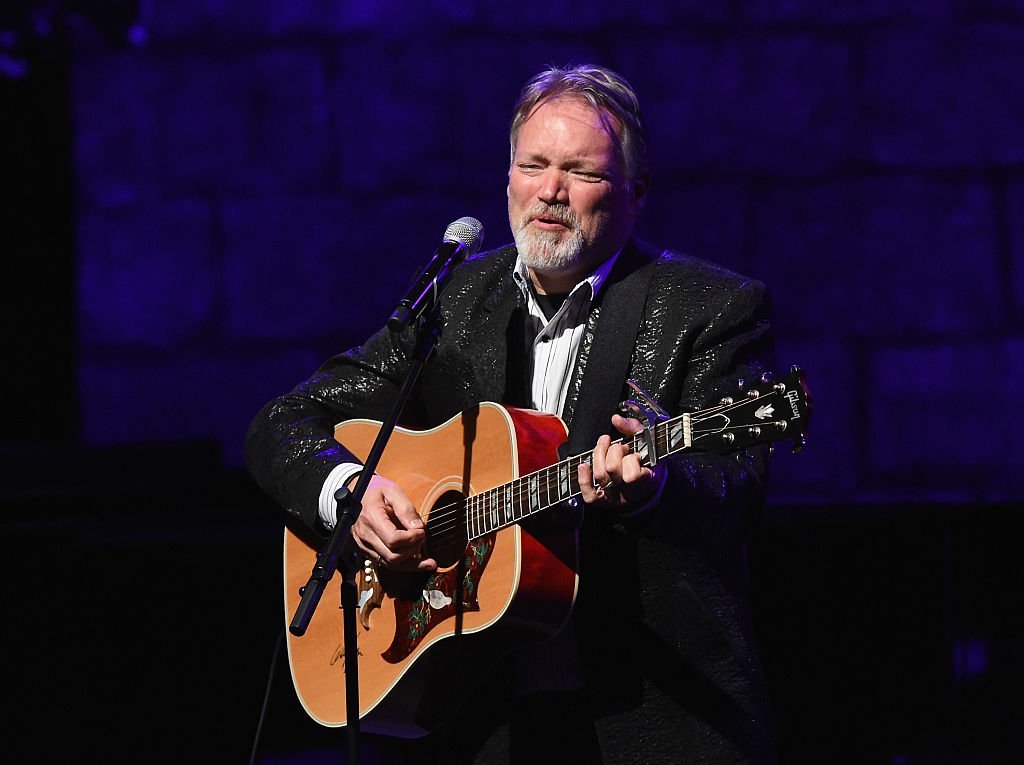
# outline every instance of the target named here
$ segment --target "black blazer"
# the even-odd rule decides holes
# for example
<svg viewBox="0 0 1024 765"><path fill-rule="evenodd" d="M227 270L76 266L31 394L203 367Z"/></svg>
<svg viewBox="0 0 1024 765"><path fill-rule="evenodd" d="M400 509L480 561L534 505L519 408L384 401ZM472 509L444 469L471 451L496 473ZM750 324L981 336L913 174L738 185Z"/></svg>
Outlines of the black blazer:
<svg viewBox="0 0 1024 765"><path fill-rule="evenodd" d="M638 518L586 517L581 534L580 592L574 615L591 699L599 715L599 733L607 762L660 761L772 762L770 715L747 606L744 543L763 501L769 450L758 447L735 455L676 455L669 459L668 479L658 507ZM628 397L624 379L633 378L672 414L703 408L735 389L737 380L772 370L769 300L764 285L703 260L653 248L634 240L624 249L589 317L564 414L571 433L566 453L585 453L609 427L616 402ZM384 420L402 382L411 355L412 330L396 335L383 328L363 345L333 357L294 390L268 403L250 425L246 448L249 471L270 496L312 528L319 528L317 505L321 485L334 465L356 459L332 438L336 423L358 416ZM412 427L431 427L484 400L512 402L521 384L509 340L523 298L511 275L516 248L509 246L470 258L458 269L440 302L444 326L437 349L423 369L402 420ZM638 735L647 742L642 753L635 748Z"/></svg>

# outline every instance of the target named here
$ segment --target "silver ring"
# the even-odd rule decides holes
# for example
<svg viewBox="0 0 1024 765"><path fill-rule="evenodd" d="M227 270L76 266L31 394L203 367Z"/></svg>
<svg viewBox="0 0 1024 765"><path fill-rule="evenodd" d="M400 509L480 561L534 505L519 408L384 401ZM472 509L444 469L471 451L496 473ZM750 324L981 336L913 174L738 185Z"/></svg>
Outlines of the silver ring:
<svg viewBox="0 0 1024 765"><path fill-rule="evenodd" d="M606 491L611 488L616 486L619 484L615 480L611 479L606 483L601 485L601 489Z"/></svg>
<svg viewBox="0 0 1024 765"><path fill-rule="evenodd" d="M377 566L382 568L386 567L386 564L383 559L380 553L377 553L377 557L376 564Z"/></svg>

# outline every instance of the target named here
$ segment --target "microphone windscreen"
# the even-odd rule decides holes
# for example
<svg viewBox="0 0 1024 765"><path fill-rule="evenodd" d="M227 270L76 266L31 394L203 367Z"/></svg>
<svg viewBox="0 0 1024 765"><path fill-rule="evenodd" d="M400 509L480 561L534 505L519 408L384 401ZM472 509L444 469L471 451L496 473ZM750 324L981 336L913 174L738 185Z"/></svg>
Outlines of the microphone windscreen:
<svg viewBox="0 0 1024 765"><path fill-rule="evenodd" d="M450 224L444 234L443 241L463 244L468 248L471 254L478 252L484 238L484 227L480 221L471 217L462 217Z"/></svg>

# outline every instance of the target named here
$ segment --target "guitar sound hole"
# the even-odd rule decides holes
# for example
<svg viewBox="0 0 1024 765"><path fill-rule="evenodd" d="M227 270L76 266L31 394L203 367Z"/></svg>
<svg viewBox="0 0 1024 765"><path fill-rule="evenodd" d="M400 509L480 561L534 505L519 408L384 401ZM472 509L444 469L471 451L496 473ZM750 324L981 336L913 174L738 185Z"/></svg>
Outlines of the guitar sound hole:
<svg viewBox="0 0 1024 765"><path fill-rule="evenodd" d="M461 493L454 491L448 491L441 496L431 510L426 524L427 536L426 550L429 555L435 559L440 568L449 568L460 562L467 546L465 504Z"/></svg>

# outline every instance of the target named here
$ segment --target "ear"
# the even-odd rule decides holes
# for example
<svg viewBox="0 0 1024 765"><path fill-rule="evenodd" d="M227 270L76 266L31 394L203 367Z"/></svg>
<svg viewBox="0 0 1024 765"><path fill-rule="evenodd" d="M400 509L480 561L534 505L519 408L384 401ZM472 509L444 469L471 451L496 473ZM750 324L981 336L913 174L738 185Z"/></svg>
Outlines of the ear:
<svg viewBox="0 0 1024 765"><path fill-rule="evenodd" d="M636 177L630 184L632 208L634 215L638 214L643 208L649 191L651 179L649 172L643 172Z"/></svg>

